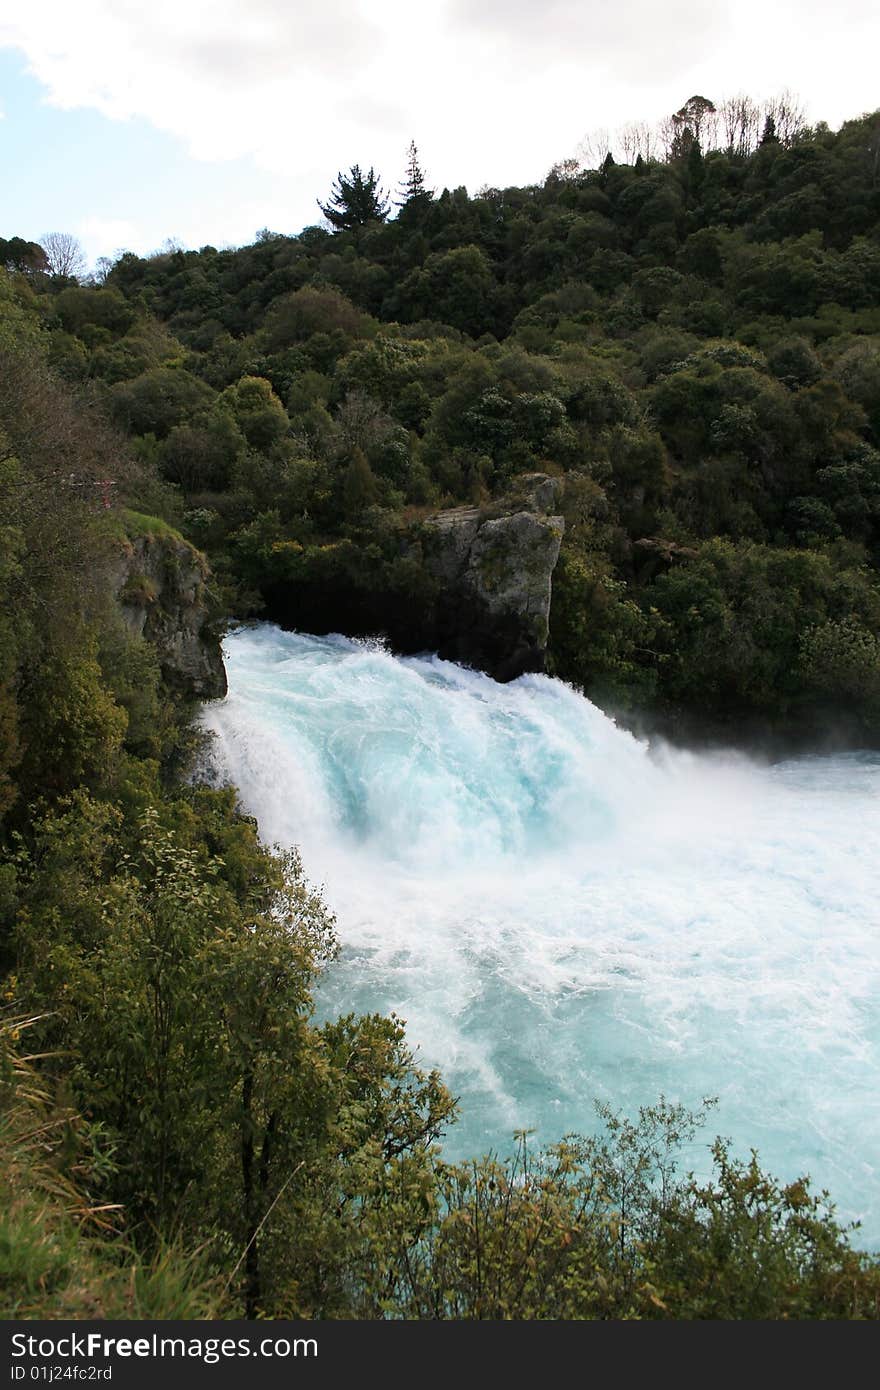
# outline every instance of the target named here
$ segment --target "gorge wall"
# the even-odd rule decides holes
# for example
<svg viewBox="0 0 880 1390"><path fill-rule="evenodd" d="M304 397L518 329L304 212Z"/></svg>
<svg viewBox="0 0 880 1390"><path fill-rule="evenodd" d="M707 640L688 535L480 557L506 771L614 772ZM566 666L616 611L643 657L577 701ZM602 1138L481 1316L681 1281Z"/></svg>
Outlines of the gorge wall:
<svg viewBox="0 0 880 1390"><path fill-rule="evenodd" d="M479 669L503 682L527 672L544 670L549 629L552 578L565 528L559 509L562 483L541 473L522 476L506 496L482 507L463 506L388 526L378 543L365 543L359 535L305 546L297 542L271 541L265 548L255 580L264 604L259 616L287 630L319 635L337 632L352 637L383 635L398 654L439 653L442 658Z"/></svg>
<svg viewBox="0 0 880 1390"><path fill-rule="evenodd" d="M563 517L552 513L558 501L559 483L544 475L531 475L521 480L517 495L495 508L457 508L441 512L423 523L418 544L423 565L437 584L429 645L445 658L483 670L497 679L506 682L526 672L543 671L549 630L552 578L564 531Z"/></svg>
<svg viewBox="0 0 880 1390"><path fill-rule="evenodd" d="M174 531L165 525L126 537L122 541L112 577L113 590L128 631L149 641L157 650L164 679L171 690L186 699L206 700L224 696L227 688L219 637L212 617L207 585L208 569L203 555Z"/></svg>

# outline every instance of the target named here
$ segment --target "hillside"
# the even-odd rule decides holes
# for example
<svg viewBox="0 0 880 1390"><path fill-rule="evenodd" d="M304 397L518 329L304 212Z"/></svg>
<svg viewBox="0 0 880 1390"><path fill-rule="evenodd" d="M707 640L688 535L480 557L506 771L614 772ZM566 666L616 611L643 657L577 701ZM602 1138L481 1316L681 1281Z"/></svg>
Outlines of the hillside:
<svg viewBox="0 0 880 1390"><path fill-rule="evenodd" d="M239 248L124 255L86 284L52 270L38 249L14 236L0 244L0 962L0 1188L7 1198L0 1243L0 1295L5 1316L567 1317L877 1317L880 1271L803 1179L784 1186L716 1142L710 1179L676 1173L675 1154L704 1119L662 1100L631 1121L605 1107L604 1135L454 1167L435 1148L456 1114L440 1075L418 1067L399 1019L374 1015L316 1023L312 990L336 952L335 921L296 853L267 849L229 790L199 784L195 702L223 688L215 647L222 620L263 614L309 631L388 632L415 646L443 575L424 540L435 513L468 507L474 536L540 475L565 526L552 525L548 668L631 720L740 741L758 734L878 745L880 722L880 112L831 130L765 126L761 138L703 151L698 127L682 117L666 157L558 169L533 188L431 193L416 163L394 218L354 168L324 205L342 219Z"/></svg>
<svg viewBox="0 0 880 1390"><path fill-rule="evenodd" d="M493 502L524 472L564 477L566 536L555 576L549 665L606 707L685 726L699 721L731 739L758 728L817 738L833 718L852 741L875 743L878 732L878 517L880 513L880 118L875 114L829 129L796 129L782 141L768 125L759 144L703 151L686 124L670 157L580 171L564 165L536 187L429 193L419 183L392 220L379 202L351 213L341 231L315 225L295 237L263 232L252 247L120 257L99 288L32 276L54 364L73 386L95 397L165 484L159 508L210 555L234 613L262 612L306 631L413 629L412 614L431 602L430 580L400 558L411 525L439 507Z"/></svg>

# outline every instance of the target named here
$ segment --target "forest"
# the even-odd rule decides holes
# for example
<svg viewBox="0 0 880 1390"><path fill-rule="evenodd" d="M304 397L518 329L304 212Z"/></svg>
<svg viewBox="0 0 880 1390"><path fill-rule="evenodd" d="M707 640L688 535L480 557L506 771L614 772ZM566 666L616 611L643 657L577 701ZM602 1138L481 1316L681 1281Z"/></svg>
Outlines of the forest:
<svg viewBox="0 0 880 1390"><path fill-rule="evenodd" d="M666 123L664 142L633 126L592 162L564 160L534 187L433 190L413 144L397 195L356 163L316 200L321 221L294 235L263 229L249 247L124 253L87 274L74 238L0 239L0 1308L14 1318L877 1318L880 1266L805 1177L787 1185L715 1140L709 1180L682 1171L677 1153L712 1116L651 1096L636 1119L603 1107L598 1137L566 1136L537 1152L524 1135L464 1164L445 1162L441 1146L457 1107L441 1076L418 1066L400 1019L375 1015L315 1021L313 987L337 951L336 923L298 854L264 845L230 789L201 780L197 701L173 686L152 643L122 622L113 581L120 552L135 536L170 537L204 555L213 625L260 616L310 632L392 633L433 602L436 580L414 561L407 539L439 508L492 506L529 473L558 478L566 532L554 577L547 668L626 722L688 738L880 747L880 111L829 127L805 125L783 102L768 110L693 97Z"/></svg>

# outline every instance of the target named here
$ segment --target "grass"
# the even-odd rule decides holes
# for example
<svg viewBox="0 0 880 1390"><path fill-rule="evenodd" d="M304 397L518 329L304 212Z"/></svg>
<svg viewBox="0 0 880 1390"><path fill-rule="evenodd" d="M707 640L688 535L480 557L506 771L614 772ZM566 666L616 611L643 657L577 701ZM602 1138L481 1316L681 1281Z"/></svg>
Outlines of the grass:
<svg viewBox="0 0 880 1390"><path fill-rule="evenodd" d="M119 1234L90 1235L75 1217L37 1191L13 1190L4 1172L0 1176L0 1320L104 1319L119 1320L141 1319L178 1320L223 1318L232 1312L224 1307L220 1280L208 1271L203 1250L187 1250L179 1243L162 1243L150 1258L143 1257ZM17 1172L17 1180L30 1175ZM0 1153L0 1165L7 1155Z"/></svg>
<svg viewBox="0 0 880 1390"><path fill-rule="evenodd" d="M75 1133L79 1117L67 1112L59 1114L34 1066L35 1058L23 1054L18 1040L39 1019L0 1018L0 1319L209 1319L230 1315L217 1276L210 1271L204 1249L188 1249L179 1241L158 1241L147 1258L137 1251L119 1228L121 1214L116 1209L94 1208L63 1155L62 1133Z"/></svg>
<svg viewBox="0 0 880 1390"><path fill-rule="evenodd" d="M149 515L128 509L123 509L121 513L126 534L131 540L143 536L167 538L179 541L185 540L179 531L161 518Z"/></svg>
<svg viewBox="0 0 880 1390"><path fill-rule="evenodd" d="M105 512L100 522L106 529L106 533L119 541L132 540L142 537L167 539L184 544L188 544L180 531L161 518L126 508Z"/></svg>

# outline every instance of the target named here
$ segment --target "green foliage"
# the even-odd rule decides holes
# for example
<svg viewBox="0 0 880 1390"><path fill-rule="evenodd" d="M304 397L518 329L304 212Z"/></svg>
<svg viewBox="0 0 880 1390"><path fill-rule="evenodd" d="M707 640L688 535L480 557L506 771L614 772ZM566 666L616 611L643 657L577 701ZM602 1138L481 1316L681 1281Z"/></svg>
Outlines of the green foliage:
<svg viewBox="0 0 880 1390"><path fill-rule="evenodd" d="M109 400L112 417L123 427L135 434L144 435L150 434L160 439L165 438L175 425L180 425L195 411L210 404L213 394L204 383L183 368L155 367L131 381L121 382L111 389Z"/></svg>
<svg viewBox="0 0 880 1390"><path fill-rule="evenodd" d="M289 428L289 421L283 405L274 392L270 383L261 377L245 376L221 394L219 408L228 410L245 439L255 449L267 449L280 440Z"/></svg>
<svg viewBox="0 0 880 1390"><path fill-rule="evenodd" d="M874 442L880 444L880 341L876 338L861 338L853 342L836 360L832 369L832 376L839 381L849 398L861 405L869 419Z"/></svg>
<svg viewBox="0 0 880 1390"><path fill-rule="evenodd" d="M0 268L7 271L17 271L29 274L48 271L48 261L44 250L38 243L27 241L14 235L11 239L0 238Z"/></svg>
<svg viewBox="0 0 880 1390"><path fill-rule="evenodd" d="M513 1157L503 1162L492 1156L470 1164L437 1167L437 1204L426 1209L422 1234L408 1249L402 1241L391 1309L404 1317L469 1319L688 1319L877 1318L880 1313L880 1263L853 1250L824 1195L814 1195L804 1177L784 1187L760 1169L755 1154L747 1164L734 1159L720 1138L712 1146L714 1173L707 1183L679 1173L680 1153L705 1119L706 1106L695 1114L662 1098L657 1105L640 1109L636 1122L599 1106L604 1129L596 1139L572 1136L536 1155L523 1134Z"/></svg>
<svg viewBox="0 0 880 1390"><path fill-rule="evenodd" d="M155 368L179 361L180 345L154 320L138 319L125 335L110 343L98 342L92 345L88 355L88 374L110 385L135 379ZM85 345L77 339L76 346L81 352Z"/></svg>
<svg viewBox="0 0 880 1390"><path fill-rule="evenodd" d="M360 448L355 448L350 462L346 470L343 483L343 493L345 512L349 520L356 521L361 518L365 509L376 500L376 482L367 458Z"/></svg>
<svg viewBox="0 0 880 1390"><path fill-rule="evenodd" d="M120 514L121 529L127 537L133 539L141 536L166 538L179 541L183 539L179 531L160 517L145 514L129 508L123 508Z"/></svg>
<svg viewBox="0 0 880 1390"><path fill-rule="evenodd" d="M649 662L655 637L656 614L646 612L628 595L625 583L612 577L606 559L596 552L564 550L554 575L554 596L551 617L551 651L554 667L581 686L591 698L620 712L640 705L650 697L657 677Z"/></svg>
<svg viewBox="0 0 880 1390"><path fill-rule="evenodd" d="M714 114L707 98L694 97L671 117L669 159L609 160L596 171L559 170L536 187L429 192L413 145L400 217L387 220L374 171L342 174L327 205L336 234L312 227L295 237L264 233L248 248L121 257L98 288L53 284L22 266L4 280L1 317L18 342L46 340L58 370L81 388L92 382L120 427L133 435L144 478L137 506L177 524L184 514L241 609L339 619L345 582L356 592L352 621L418 637L414 605L399 615L387 568L414 552L407 507L500 503L530 471L566 475L575 495L588 474L602 491L604 518L587 545L569 529L556 579L550 643L554 670L605 698L650 712L703 711L703 681L682 649L687 625L655 600L664 573L717 537L735 544L746 567L767 549L819 551L838 575L878 563L880 485L873 451L880 439L876 115L849 122L837 133L804 130L784 102L766 110L761 143L746 99ZM712 708L762 708L780 727L816 723L821 700L798 657L800 634L784 647L793 665L772 698L771 624L749 622L738 656L753 666L740 680L713 678ZM852 728L872 728L864 682L849 680L837 692ZM20 756L17 698L6 685L5 762ZM802 629L852 618L844 602L803 616ZM279 525L256 560L253 527L271 510ZM711 148L716 118L729 130L728 149ZM870 602L854 618L876 637Z"/></svg>
<svg viewBox="0 0 880 1390"><path fill-rule="evenodd" d="M368 336L370 327L369 320L353 306L347 298L332 288L306 287L275 302L270 308L265 321L266 347L271 353L307 341L316 336L326 336L330 347L335 340L343 350L351 340Z"/></svg>
<svg viewBox="0 0 880 1390"><path fill-rule="evenodd" d="M762 1171L755 1152L746 1163L731 1156L728 1145L719 1138L711 1148L715 1171L707 1184L691 1177L683 1191L675 1193L668 1207L660 1210L657 1230L649 1252L651 1282L660 1317L762 1320L817 1319L876 1320L880 1314L880 1263L851 1249L847 1232L836 1219L826 1193L814 1194L805 1177L784 1185Z"/></svg>
<svg viewBox="0 0 880 1390"><path fill-rule="evenodd" d="M118 1208L94 1201L91 1191L113 1167L113 1154L101 1126L52 1101L35 1065L37 1060L22 1049L39 1018L12 1015L7 1007L0 1019L0 1281L0 1318L199 1318L220 1316L224 1311L219 1283L211 1274L202 1251L183 1249L179 1242L160 1242L154 1254L146 1260L121 1235Z"/></svg>
<svg viewBox="0 0 880 1390"><path fill-rule="evenodd" d="M784 1186L716 1140L710 1179L681 1175L678 1154L701 1118L663 1100L633 1120L602 1110L603 1133L534 1154L524 1136L513 1156L447 1166L434 1149L455 1110L439 1076L418 1069L397 1018L312 1019L314 985L334 952L333 920L295 855L269 851L236 809L234 794L174 782L195 738L163 683L155 650L122 627L113 592L121 540L204 543L230 603L318 630L384 631L412 650L438 610L438 583L421 564L419 522L431 506L527 504L530 473L553 474L567 533L553 581L550 658L554 670L618 712L698 718L736 739L748 728L816 733L832 718L856 742L880 738L880 270L876 115L795 136L776 120L756 150L742 132L725 152L707 148L712 103L695 96L673 117L671 158L561 172L530 188L428 191L412 146L402 215L390 222L375 172L341 175L324 210L331 225L291 237L262 232L251 247L122 256L97 287L48 276L42 249L14 237L0 248L0 566L0 952L35 1051L22 1057L13 1023L0 1033L0 1296L16 1317L248 1316L530 1318L876 1318L880 1276L804 1178ZM122 598L150 608L150 581L132 578Z"/></svg>
<svg viewBox="0 0 880 1390"><path fill-rule="evenodd" d="M90 289L68 289L56 296L54 352L72 379L100 381L119 423L138 434L140 456L184 496L178 514L213 518L196 536L246 610L337 616L343 571L357 583L354 622L398 630L396 612L360 603L367 590L391 604L391 587L374 582L396 533L399 554L407 553L406 507L499 502L524 472L593 475L607 514L587 550L599 588L582 574L583 545L568 531L550 629L556 671L643 711L703 711L702 681L675 647L685 627L662 612L652 588L664 570L717 537L743 547L794 549L823 552L835 573L877 564L878 543L874 449L878 438L876 116L849 123L838 132L803 130L784 102L766 111L762 141L747 100L724 107L728 149L712 149L712 103L695 96L671 118L669 160L605 161L598 171L555 173L540 187L428 192L412 147L405 207L394 222L375 217L376 176L354 169L337 183L335 235L314 227L295 237L263 234L251 247L121 258L89 311ZM770 625L752 624L739 656L766 668L718 689L713 706L762 707L780 726L818 719L818 690L796 701L784 679L772 712ZM268 510L279 513L273 551L254 564L251 529ZM93 335L121 330L110 311L122 298L135 318L116 341L74 338L80 319ZM845 719L867 731L865 706L841 688ZM328 575L328 599L316 601L318 572ZM758 702L739 687L765 690Z"/></svg>
<svg viewBox="0 0 880 1390"><path fill-rule="evenodd" d="M876 722L876 684L871 675L880 610L880 592L872 576L861 570L841 570L823 553L714 541L701 546L698 554L655 578L645 595L655 609L666 657L661 668L661 693L675 701L696 696L717 716L782 712L789 717L835 703L839 714L848 709L868 733Z"/></svg>
<svg viewBox="0 0 880 1390"><path fill-rule="evenodd" d="M135 313L122 294L112 289L90 289L71 287L61 291L53 300L53 308L66 332L80 338L90 346L96 346L104 340L97 334L104 331L113 339L123 336L134 323Z"/></svg>
<svg viewBox="0 0 880 1390"><path fill-rule="evenodd" d="M237 463L247 446L242 430L245 423L253 438L270 443L278 440L288 428L287 418L276 397L272 394L267 401L252 401L250 411L245 400L241 407L241 421L237 410L229 409L229 401L222 398L213 412L199 417L198 423L175 426L171 429L158 454L158 464L164 477L190 494L221 491L229 487Z"/></svg>
<svg viewBox="0 0 880 1390"><path fill-rule="evenodd" d="M826 621L803 632L800 644L800 660L801 668L810 686L825 693L833 700L848 697L863 713L870 730L880 727L880 641L875 633L853 619Z"/></svg>
<svg viewBox="0 0 880 1390"><path fill-rule="evenodd" d="M421 268L412 272L401 284L399 294L404 317L411 321L431 316L475 336L482 331L492 331L497 322L499 298L489 259L480 247L473 245L460 247L430 255Z"/></svg>
<svg viewBox="0 0 880 1390"><path fill-rule="evenodd" d="M320 1316L350 1310L351 1262L368 1259L366 1231L377 1241L397 1172L408 1181L427 1163L428 1150L451 1115L452 1103L438 1077L415 1070L399 1023L383 1019L346 1019L317 1031L309 1021L313 976L334 953L333 923L319 895L306 883L297 854L273 855L260 847L251 825L237 817L229 794L200 792L191 799L131 811L131 816L79 793L34 824L32 850L19 856L18 988L55 1008L38 1026L44 1048L62 1040L74 1062L67 1076L76 1098L98 1112L116 1151L106 1193L134 1219L147 1220L160 1232L190 1232L194 1241L208 1235L242 1254L231 1275L250 1312L293 1307Z"/></svg>
<svg viewBox="0 0 880 1390"><path fill-rule="evenodd" d="M111 780L127 725L125 711L118 707L104 684L95 648L87 646L81 652L52 656L41 666L39 683L31 686L22 728L32 751L30 774L34 792L45 789L59 794L85 781L104 786Z"/></svg>
<svg viewBox="0 0 880 1390"><path fill-rule="evenodd" d="M357 163L351 168L347 177L340 171L327 204L318 203L321 211L336 231L355 231L374 222L383 222L388 214L388 200L379 187L380 178L372 168L364 174Z"/></svg>

